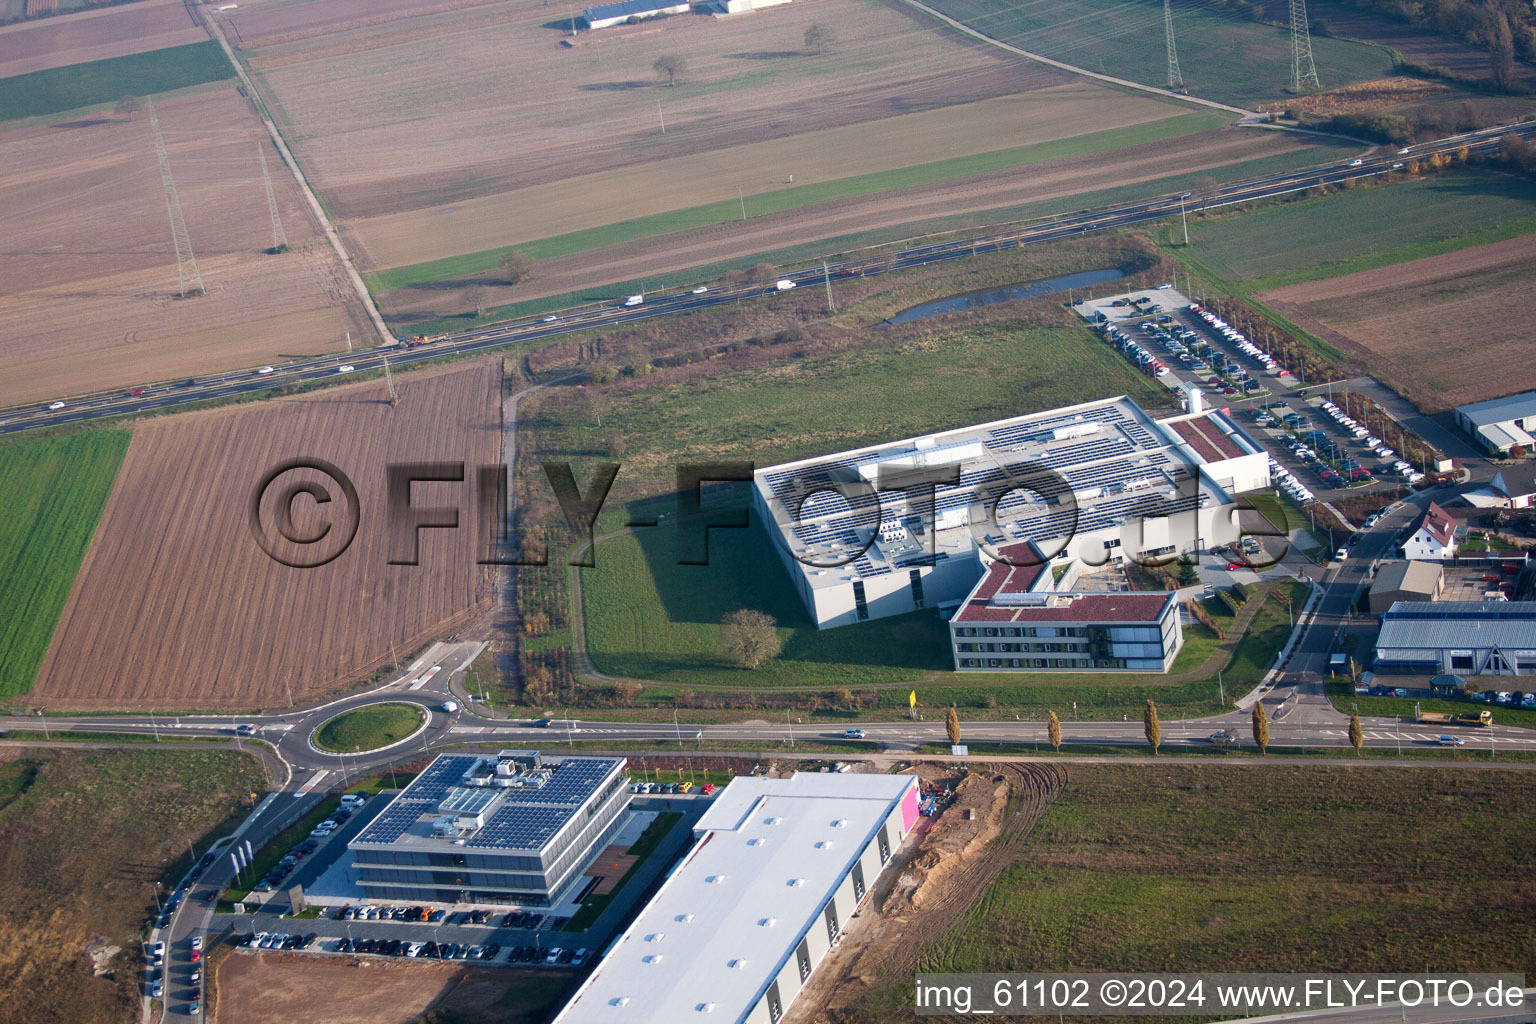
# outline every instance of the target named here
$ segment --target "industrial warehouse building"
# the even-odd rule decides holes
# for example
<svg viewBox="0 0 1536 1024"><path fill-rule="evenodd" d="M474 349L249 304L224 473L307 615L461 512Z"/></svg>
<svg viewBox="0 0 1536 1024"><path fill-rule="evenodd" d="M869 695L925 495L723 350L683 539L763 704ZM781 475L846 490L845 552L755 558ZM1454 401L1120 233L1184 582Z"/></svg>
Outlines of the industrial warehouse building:
<svg viewBox="0 0 1536 1024"><path fill-rule="evenodd" d="M1271 474L1265 452L1220 412L1197 411L1157 421L1127 397L1121 396L767 468L754 474L754 504L813 620L824 629L924 608L959 607L986 572L986 562L1000 548L1032 540L1056 564L1159 560L1237 541L1233 495L1269 487ZM936 485L930 504L923 481L950 480Z"/></svg>
<svg viewBox="0 0 1536 1024"><path fill-rule="evenodd" d="M673 3L662 0L622 0L615 3L605 4L584 9L582 16L589 29L598 29L623 24L633 19L644 19L662 15L687 13L692 9L689 2Z"/></svg>
<svg viewBox="0 0 1536 1024"><path fill-rule="evenodd" d="M990 560L985 574L949 622L956 671L1101 672L1167 672L1184 643L1177 595L1172 592L1078 592L1054 589L1052 568L1033 544L1016 544L999 552L1005 560Z"/></svg>
<svg viewBox="0 0 1536 1024"><path fill-rule="evenodd" d="M1536 602L1397 602L1383 616L1373 669L1385 674L1536 675Z"/></svg>
<svg viewBox="0 0 1536 1024"><path fill-rule="evenodd" d="M671 1024L692 1020L734 1024L777 1024L879 878L919 817L918 780L913 776L797 773L788 779L734 778L695 825L695 844L554 1020L554 1024Z"/></svg>
<svg viewBox="0 0 1536 1024"><path fill-rule="evenodd" d="M1393 604L1402 601L1428 602L1438 600L1444 588L1444 570L1440 565L1416 561L1392 561L1382 565L1371 584L1368 601L1369 612L1379 615L1389 610Z"/></svg>
<svg viewBox="0 0 1536 1024"><path fill-rule="evenodd" d="M553 906L591 861L622 827L631 798L625 777L625 758L568 758L545 764L539 751L504 750L494 757L446 755L437 758L349 843L360 884L367 898L390 901Z"/></svg>
<svg viewBox="0 0 1536 1024"><path fill-rule="evenodd" d="M1458 425L1489 450L1501 456L1509 456L1517 447L1528 453L1536 451L1536 439L1531 435L1536 429L1536 391L1529 391L1517 395L1456 407L1455 414Z"/></svg>

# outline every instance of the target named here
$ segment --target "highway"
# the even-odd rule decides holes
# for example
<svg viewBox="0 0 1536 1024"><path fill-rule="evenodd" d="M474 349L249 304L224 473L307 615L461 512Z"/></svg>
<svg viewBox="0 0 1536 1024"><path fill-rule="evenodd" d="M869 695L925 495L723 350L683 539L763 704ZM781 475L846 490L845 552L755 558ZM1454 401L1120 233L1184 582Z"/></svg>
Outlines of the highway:
<svg viewBox="0 0 1536 1024"><path fill-rule="evenodd" d="M35 404L0 410L0 435L158 411L382 369L386 359L394 369L437 358L491 352L514 344L695 311L777 293L772 283L653 297L636 306L601 304L564 312L555 317L529 317L467 331L436 336L419 345L397 344L281 364L264 374L253 368L75 396L61 396L59 410ZM974 255L1130 226L1176 215L1184 205L1216 208L1255 201L1388 172L1397 162L1450 153L1465 145L1472 153L1494 153L1503 134L1536 135L1536 122L1488 128L1399 149L1381 146L1375 155L1223 184L1197 197L1190 193L1172 194L1089 210L954 240L925 244L876 258L828 263L825 275L833 280L933 265ZM799 286L821 285L825 273L820 266L785 274Z"/></svg>

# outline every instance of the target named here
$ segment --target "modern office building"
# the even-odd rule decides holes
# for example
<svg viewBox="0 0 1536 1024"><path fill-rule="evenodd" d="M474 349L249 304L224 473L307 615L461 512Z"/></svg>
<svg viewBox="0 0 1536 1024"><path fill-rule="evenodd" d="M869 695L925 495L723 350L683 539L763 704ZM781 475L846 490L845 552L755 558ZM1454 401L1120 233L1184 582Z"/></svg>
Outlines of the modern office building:
<svg viewBox="0 0 1536 1024"><path fill-rule="evenodd" d="M1270 486L1268 458L1221 412L1204 410L1158 420L1122 396L761 469L754 476L754 504L814 621L823 629L924 608L955 607L967 597L999 548L1031 540L1057 564L1079 561L1092 566L1129 559L1154 560L1230 543L1240 536L1233 508L1234 495Z"/></svg>
<svg viewBox="0 0 1536 1024"><path fill-rule="evenodd" d="M1536 602L1423 602L1399 601L1381 616L1382 626L1377 642L1374 671L1385 674L1536 675Z"/></svg>
<svg viewBox="0 0 1536 1024"><path fill-rule="evenodd" d="M689 1020L722 1024L777 1024L880 877L919 816L918 781L913 776L798 773L788 779L738 777L727 786L695 825L695 844L554 1020L554 1024L675 1024Z"/></svg>
<svg viewBox="0 0 1536 1024"><path fill-rule="evenodd" d="M348 844L366 898L417 903L552 906L581 876L585 868L622 827L630 798L623 758L569 757L545 763L538 751L503 750L495 756L449 755L439 756Z"/></svg>
<svg viewBox="0 0 1536 1024"><path fill-rule="evenodd" d="M1178 600L1174 592L1091 592L1055 589L1053 568L1032 544L1018 544L1000 550L1008 561L990 560L986 572L949 622L956 671L1093 672L1167 673L1184 642Z"/></svg>

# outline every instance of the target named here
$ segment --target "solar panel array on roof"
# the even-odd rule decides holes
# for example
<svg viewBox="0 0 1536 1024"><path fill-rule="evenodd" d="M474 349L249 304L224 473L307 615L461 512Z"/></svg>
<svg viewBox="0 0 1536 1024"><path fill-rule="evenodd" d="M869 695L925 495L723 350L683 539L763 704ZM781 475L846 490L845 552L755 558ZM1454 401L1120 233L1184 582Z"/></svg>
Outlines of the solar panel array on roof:
<svg viewBox="0 0 1536 1024"><path fill-rule="evenodd" d="M570 808L560 807L503 806L494 813L484 826L465 842L465 847L534 850L542 848L571 818Z"/></svg>
<svg viewBox="0 0 1536 1024"><path fill-rule="evenodd" d="M424 814L428 812L432 805L430 801L401 799L397 800L365 828L355 841L361 843L391 844L397 840Z"/></svg>

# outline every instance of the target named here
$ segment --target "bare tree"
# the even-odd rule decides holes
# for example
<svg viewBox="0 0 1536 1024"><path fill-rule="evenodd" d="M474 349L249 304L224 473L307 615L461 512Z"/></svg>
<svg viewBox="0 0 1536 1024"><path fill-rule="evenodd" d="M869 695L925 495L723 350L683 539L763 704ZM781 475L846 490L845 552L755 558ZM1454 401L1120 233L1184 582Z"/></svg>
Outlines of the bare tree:
<svg viewBox="0 0 1536 1024"><path fill-rule="evenodd" d="M514 249L509 251L501 257L498 266L504 282L509 285L515 285L528 278L532 275L535 265L535 261L522 251Z"/></svg>
<svg viewBox="0 0 1536 1024"><path fill-rule="evenodd" d="M1060 723L1055 711L1048 712L1048 735L1049 741L1059 755L1062 739Z"/></svg>
<svg viewBox="0 0 1536 1024"><path fill-rule="evenodd" d="M137 111L142 108L143 102L140 97L132 95L125 95L116 103L115 112L119 114L126 114L131 121Z"/></svg>
<svg viewBox="0 0 1536 1024"><path fill-rule="evenodd" d="M740 609L726 616L723 631L723 648L728 657L741 668L755 670L782 651L782 641L775 628L775 620L769 615L756 609Z"/></svg>
<svg viewBox="0 0 1536 1024"><path fill-rule="evenodd" d="M828 27L821 23L812 23L804 32L804 44L807 49L814 48L818 56L822 54L826 45L830 45L834 40L834 35Z"/></svg>
<svg viewBox="0 0 1536 1024"><path fill-rule="evenodd" d="M946 733L951 745L959 745L962 735L961 729L956 708L952 704L947 710L945 723Z"/></svg>
<svg viewBox="0 0 1536 1024"><path fill-rule="evenodd" d="M747 279L753 283L764 283L775 278L778 274L775 265L765 262L760 262L752 267L747 273Z"/></svg>
<svg viewBox="0 0 1536 1024"><path fill-rule="evenodd" d="M683 57L675 55L664 55L657 58L653 63L652 67L658 77L666 77L668 87L674 86L676 78L684 74L686 70L686 63Z"/></svg>
<svg viewBox="0 0 1536 1024"><path fill-rule="evenodd" d="M1147 741L1151 747L1154 754L1158 753L1161 740L1161 731L1156 704L1151 700L1147 700L1144 715L1144 730Z"/></svg>
<svg viewBox="0 0 1536 1024"><path fill-rule="evenodd" d="M466 290L465 299L473 310L476 317L483 316L488 302L489 291L485 286L477 284Z"/></svg>

